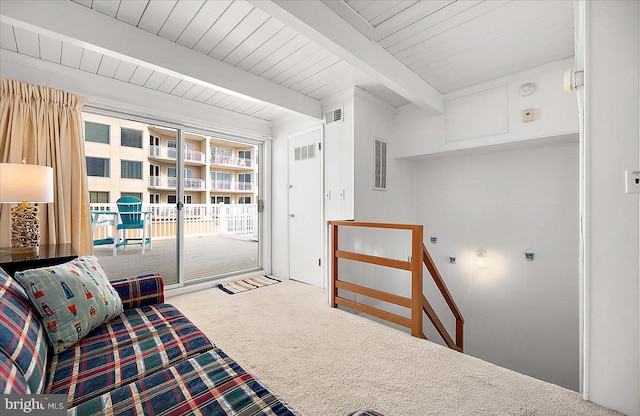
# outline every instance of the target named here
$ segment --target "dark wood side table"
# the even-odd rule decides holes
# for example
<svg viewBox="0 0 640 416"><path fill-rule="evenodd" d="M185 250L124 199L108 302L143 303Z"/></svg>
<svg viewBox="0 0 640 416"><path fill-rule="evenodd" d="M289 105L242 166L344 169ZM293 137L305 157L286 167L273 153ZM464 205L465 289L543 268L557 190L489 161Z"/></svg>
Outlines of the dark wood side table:
<svg viewBox="0 0 640 416"><path fill-rule="evenodd" d="M38 254L26 255L22 254L16 255L12 255L9 247L0 248L0 265L11 277L17 271L42 267L53 266L61 264L74 259L78 257L71 243L63 244L41 245Z"/></svg>

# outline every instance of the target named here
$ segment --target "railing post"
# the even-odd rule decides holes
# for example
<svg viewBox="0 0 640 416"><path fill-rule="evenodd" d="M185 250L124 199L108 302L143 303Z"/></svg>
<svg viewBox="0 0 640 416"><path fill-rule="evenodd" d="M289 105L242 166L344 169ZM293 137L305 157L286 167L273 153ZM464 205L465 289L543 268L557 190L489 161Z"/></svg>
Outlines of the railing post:
<svg viewBox="0 0 640 416"><path fill-rule="evenodd" d="M425 338L422 328L422 307L423 285L422 249L423 239L423 225L418 225L412 231L412 256L411 261L412 265L411 276L412 274L411 291L411 335L420 338Z"/></svg>
<svg viewBox="0 0 640 416"><path fill-rule="evenodd" d="M332 223L331 228L331 273L332 277L331 282L331 307L337 308L336 299L338 294L338 290L336 286L336 282L338 279L338 259L335 254L338 246L338 225Z"/></svg>
<svg viewBox="0 0 640 416"><path fill-rule="evenodd" d="M463 342L464 344L463 335L464 322L460 319L456 319L456 345L459 349L460 353L464 351L464 347Z"/></svg>

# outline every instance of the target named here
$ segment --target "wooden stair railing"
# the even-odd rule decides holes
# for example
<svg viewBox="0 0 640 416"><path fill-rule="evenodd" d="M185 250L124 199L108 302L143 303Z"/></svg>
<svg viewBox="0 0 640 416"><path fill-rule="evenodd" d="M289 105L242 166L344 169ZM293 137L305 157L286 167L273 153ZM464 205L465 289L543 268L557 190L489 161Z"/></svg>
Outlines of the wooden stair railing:
<svg viewBox="0 0 640 416"><path fill-rule="evenodd" d="M463 334L464 320L458 308L431 257L426 247L423 242L422 247L423 261L431 276L454 316L456 320L456 338L455 343L431 306L423 294L422 298L422 308L430 319L434 326L449 348L463 352Z"/></svg>
<svg viewBox="0 0 640 416"><path fill-rule="evenodd" d="M427 339L422 329L422 312L425 312L449 348L463 352L463 327L464 321L443 280L423 243L423 225L372 223L345 221L328 221L331 228L331 271L332 277L331 300L331 306L335 308L341 305L379 318L409 328L412 336ZM362 254L342 250L338 249L338 230L339 226L406 230L411 231L412 247L412 253L410 261L406 261ZM348 282L339 280L338 267L339 258L404 270L411 272L411 298L396 295ZM423 293L423 263L425 264L433 279L456 318L456 339L455 344ZM402 316L338 296L340 289L404 307L411 310L410 319Z"/></svg>

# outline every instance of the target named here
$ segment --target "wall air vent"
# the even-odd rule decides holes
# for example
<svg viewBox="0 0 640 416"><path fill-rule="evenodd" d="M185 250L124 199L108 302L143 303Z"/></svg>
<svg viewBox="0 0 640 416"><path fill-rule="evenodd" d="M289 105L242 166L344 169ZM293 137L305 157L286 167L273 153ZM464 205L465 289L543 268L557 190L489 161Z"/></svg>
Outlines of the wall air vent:
<svg viewBox="0 0 640 416"><path fill-rule="evenodd" d="M294 160L296 161L300 161L308 159L311 159L316 157L315 152L315 144L311 144L304 146L295 148L294 151Z"/></svg>
<svg viewBox="0 0 640 416"><path fill-rule="evenodd" d="M325 113L325 124L328 124L340 121L344 120L343 119L343 107L341 107Z"/></svg>

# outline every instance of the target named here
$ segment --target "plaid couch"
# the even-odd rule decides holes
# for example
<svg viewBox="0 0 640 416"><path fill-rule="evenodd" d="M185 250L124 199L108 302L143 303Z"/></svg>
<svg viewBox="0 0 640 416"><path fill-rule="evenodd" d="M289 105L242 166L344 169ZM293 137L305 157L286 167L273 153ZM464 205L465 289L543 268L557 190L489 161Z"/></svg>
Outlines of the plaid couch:
<svg viewBox="0 0 640 416"><path fill-rule="evenodd" d="M265 388L262 384L219 349L194 325L174 307L164 302L164 291L162 279L159 275L148 275L114 281L112 284L122 299L125 310L123 314L97 328L73 347L57 355L53 355L47 343L45 330L22 287L0 267L0 394L65 394L70 415L91 415L98 414L121 415L296 415L294 411Z"/></svg>

